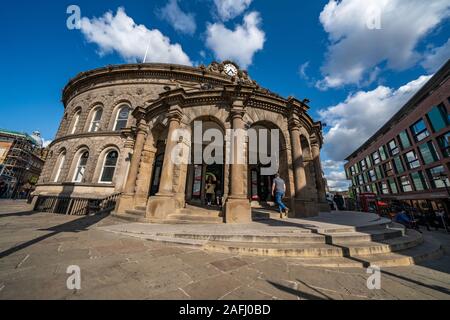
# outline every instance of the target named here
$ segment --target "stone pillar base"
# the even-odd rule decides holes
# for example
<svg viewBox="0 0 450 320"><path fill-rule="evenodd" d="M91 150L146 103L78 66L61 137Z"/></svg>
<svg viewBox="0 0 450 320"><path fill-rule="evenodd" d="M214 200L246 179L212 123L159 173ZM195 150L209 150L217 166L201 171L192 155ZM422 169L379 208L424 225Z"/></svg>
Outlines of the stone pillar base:
<svg viewBox="0 0 450 320"><path fill-rule="evenodd" d="M146 218L166 219L168 215L176 213L176 202L173 195L164 195L158 194L153 197L149 198L147 205Z"/></svg>
<svg viewBox="0 0 450 320"><path fill-rule="evenodd" d="M252 222L252 212L249 200L246 198L236 198L228 197L225 206L225 223L235 224L240 223L248 223Z"/></svg>
<svg viewBox="0 0 450 320"><path fill-rule="evenodd" d="M293 215L294 213L295 218L301 218L314 217L319 215L319 205L317 202L311 201L306 200L294 199L294 210Z"/></svg>
<svg viewBox="0 0 450 320"><path fill-rule="evenodd" d="M116 210L115 210L117 214L121 214L125 213L126 210L130 210L134 209L134 195L132 194L124 194L119 198L118 203L116 206Z"/></svg>
<svg viewBox="0 0 450 320"><path fill-rule="evenodd" d="M326 202L320 202L319 205L320 212L331 212L331 210L330 205Z"/></svg>

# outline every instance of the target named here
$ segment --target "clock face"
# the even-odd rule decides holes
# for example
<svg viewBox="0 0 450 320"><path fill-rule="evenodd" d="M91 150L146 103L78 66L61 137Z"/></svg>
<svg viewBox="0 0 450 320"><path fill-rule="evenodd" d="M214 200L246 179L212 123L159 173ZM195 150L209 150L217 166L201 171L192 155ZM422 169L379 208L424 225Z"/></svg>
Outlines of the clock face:
<svg viewBox="0 0 450 320"><path fill-rule="evenodd" d="M237 68L232 64L226 64L224 67L224 69L225 73L229 76L236 76L238 72Z"/></svg>

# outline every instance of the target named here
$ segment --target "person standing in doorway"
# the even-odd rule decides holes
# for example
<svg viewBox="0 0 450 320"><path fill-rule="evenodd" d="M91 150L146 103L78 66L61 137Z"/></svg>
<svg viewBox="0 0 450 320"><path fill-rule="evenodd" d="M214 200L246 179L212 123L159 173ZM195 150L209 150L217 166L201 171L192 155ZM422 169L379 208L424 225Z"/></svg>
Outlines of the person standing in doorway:
<svg viewBox="0 0 450 320"><path fill-rule="evenodd" d="M209 176L207 182L205 186L206 198L208 208L209 207L212 205L212 200L214 196L215 186L215 185L211 176Z"/></svg>
<svg viewBox="0 0 450 320"><path fill-rule="evenodd" d="M285 181L281 178L279 174L278 173L273 181L272 189L272 193L275 199L275 203L278 205L280 214L280 218L283 218L283 212L286 218L287 216L289 211L287 207L282 201L286 191L286 186Z"/></svg>

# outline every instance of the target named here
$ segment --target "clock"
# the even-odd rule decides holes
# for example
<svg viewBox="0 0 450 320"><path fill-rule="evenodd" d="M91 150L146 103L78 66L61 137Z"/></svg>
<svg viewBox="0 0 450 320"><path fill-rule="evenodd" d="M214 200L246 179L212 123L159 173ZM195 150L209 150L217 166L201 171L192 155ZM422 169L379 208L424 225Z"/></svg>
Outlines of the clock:
<svg viewBox="0 0 450 320"><path fill-rule="evenodd" d="M236 67L232 64L227 64L224 66L224 70L227 75L231 77L236 76L238 73L238 71Z"/></svg>

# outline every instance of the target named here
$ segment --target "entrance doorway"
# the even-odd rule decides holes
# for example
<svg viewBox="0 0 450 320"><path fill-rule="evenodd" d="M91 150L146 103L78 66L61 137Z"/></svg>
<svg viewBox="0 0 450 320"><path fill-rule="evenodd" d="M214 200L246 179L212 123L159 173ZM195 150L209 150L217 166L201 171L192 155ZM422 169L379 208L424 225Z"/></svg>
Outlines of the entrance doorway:
<svg viewBox="0 0 450 320"><path fill-rule="evenodd" d="M261 172L261 166L252 166L250 169L250 182L251 200L259 202L268 202L273 201L272 190L272 185L274 176L262 175Z"/></svg>
<svg viewBox="0 0 450 320"><path fill-rule="evenodd" d="M153 172L153 176L151 182L149 193L149 196L153 196L157 194L159 190L161 176L164 158L164 153L162 153L157 156L156 156L154 164Z"/></svg>
<svg viewBox="0 0 450 320"><path fill-rule="evenodd" d="M213 204L218 206L217 199L217 195L224 195L224 167L222 164L218 164L208 165L205 164L201 165L193 165L193 172L192 195L189 201L191 204L204 205L206 204L206 192L205 187L210 178L214 186L215 191L213 199Z"/></svg>

